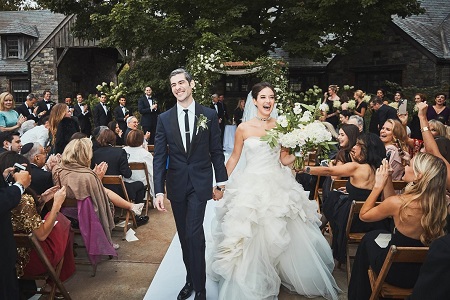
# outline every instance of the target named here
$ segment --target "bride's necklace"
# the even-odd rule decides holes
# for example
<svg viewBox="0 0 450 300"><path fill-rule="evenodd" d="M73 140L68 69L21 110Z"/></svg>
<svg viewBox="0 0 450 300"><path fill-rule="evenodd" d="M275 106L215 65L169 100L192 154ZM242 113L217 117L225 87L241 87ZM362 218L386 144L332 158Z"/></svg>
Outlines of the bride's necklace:
<svg viewBox="0 0 450 300"><path fill-rule="evenodd" d="M265 122L271 119L271 116L270 116L266 118L262 118L258 116L255 117L260 121L264 121Z"/></svg>

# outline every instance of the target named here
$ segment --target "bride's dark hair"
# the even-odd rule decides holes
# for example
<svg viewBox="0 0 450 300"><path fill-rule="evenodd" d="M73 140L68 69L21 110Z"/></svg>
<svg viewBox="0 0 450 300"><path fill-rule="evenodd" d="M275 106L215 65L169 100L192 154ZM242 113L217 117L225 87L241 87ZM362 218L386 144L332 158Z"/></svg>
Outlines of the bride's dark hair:
<svg viewBox="0 0 450 300"><path fill-rule="evenodd" d="M268 87L269 88L273 91L275 97L276 97L276 93L274 88L270 83L266 82L262 82L255 84L252 88L251 94L252 92L252 97L253 99L257 99L257 97L260 91L263 89Z"/></svg>

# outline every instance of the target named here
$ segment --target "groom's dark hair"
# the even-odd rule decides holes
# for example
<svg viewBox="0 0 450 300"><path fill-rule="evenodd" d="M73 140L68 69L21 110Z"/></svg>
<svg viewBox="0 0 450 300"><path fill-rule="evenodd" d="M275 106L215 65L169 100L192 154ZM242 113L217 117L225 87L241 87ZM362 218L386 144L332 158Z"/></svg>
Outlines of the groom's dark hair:
<svg viewBox="0 0 450 300"><path fill-rule="evenodd" d="M190 83L193 79L192 75L189 72L182 68L179 68L172 71L169 76L169 80L174 76L178 75L179 74L184 74L187 81Z"/></svg>

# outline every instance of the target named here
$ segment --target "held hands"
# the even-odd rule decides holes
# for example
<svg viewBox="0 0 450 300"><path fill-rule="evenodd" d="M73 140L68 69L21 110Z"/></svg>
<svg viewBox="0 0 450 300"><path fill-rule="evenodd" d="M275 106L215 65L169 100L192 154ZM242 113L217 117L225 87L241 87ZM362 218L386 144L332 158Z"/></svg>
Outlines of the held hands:
<svg viewBox="0 0 450 300"><path fill-rule="evenodd" d="M218 189L214 188L213 189L212 197L214 201L217 201L222 199L224 192L225 191L219 191Z"/></svg>
<svg viewBox="0 0 450 300"><path fill-rule="evenodd" d="M158 211L167 212L167 209L165 209L164 204L164 195L162 194L160 194L156 196L154 200L154 207L158 209Z"/></svg>
<svg viewBox="0 0 450 300"><path fill-rule="evenodd" d="M382 162L381 166L376 170L374 188L384 188L393 171L389 163L386 159L383 159Z"/></svg>

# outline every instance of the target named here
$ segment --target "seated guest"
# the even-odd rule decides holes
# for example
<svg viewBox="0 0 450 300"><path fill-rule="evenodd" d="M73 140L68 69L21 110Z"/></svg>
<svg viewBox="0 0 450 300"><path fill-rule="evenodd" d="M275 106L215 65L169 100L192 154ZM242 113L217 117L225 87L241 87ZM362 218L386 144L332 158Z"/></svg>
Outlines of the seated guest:
<svg viewBox="0 0 450 300"><path fill-rule="evenodd" d="M79 218L80 231L84 222L89 223L88 227L91 231L85 233L95 244L89 253L91 262L98 262L101 255L117 255L115 249L119 248L118 244L113 245L111 237L111 232L114 227L114 220L110 204L129 210L139 215L143 209L143 204L134 204L127 201L102 185L101 179L105 173L107 167L106 163L99 164L93 171L89 168L92 157L92 142L87 138L71 140L62 153L61 163L55 166L52 171L54 182L67 187L67 198L78 199L78 210L75 217ZM101 226L101 228L96 227L97 221Z"/></svg>
<svg viewBox="0 0 450 300"><path fill-rule="evenodd" d="M44 147L48 146L49 140L49 127L48 116L47 116L41 119L43 125L36 126L31 129L27 131L21 136L21 140L23 144L38 142Z"/></svg>
<svg viewBox="0 0 450 300"><path fill-rule="evenodd" d="M28 120L24 122L21 127L18 131L21 136L25 133L30 130L36 126L36 124L34 120Z"/></svg>
<svg viewBox="0 0 450 300"><path fill-rule="evenodd" d="M450 281L450 235L447 234L433 241L430 246L426 259L421 268L419 276L413 290L412 294L408 299L412 300L433 299L446 299L450 293L450 284L442 284Z"/></svg>
<svg viewBox="0 0 450 300"><path fill-rule="evenodd" d="M144 134L142 130L132 130L127 137L127 145L124 149L128 155L128 162L145 162L147 166L149 176L151 196L154 197L153 176L153 157L151 153L147 149L143 147L144 143ZM147 183L145 175L143 170L132 170L132 176L129 178L125 178L125 182L141 181L146 187Z"/></svg>
<svg viewBox="0 0 450 300"><path fill-rule="evenodd" d="M419 153L411 160L411 166L406 165L405 174L402 180L413 183L405 187L405 191L401 196L393 193L392 179L390 175L390 167L386 159L378 170L373 190L362 207L359 216L363 222L373 222L392 217L395 225L393 232L377 230L366 234L358 248L348 289L348 299L362 300L370 298L371 288L367 271L370 266L377 273L379 273L391 245L411 247L418 247L427 246L436 239L444 235L444 230L447 214L447 204L445 192L445 184L447 176L446 167L442 159L426 153ZM420 269L420 264L393 264L385 280L389 284L403 288L412 288L417 280ZM380 233L391 233L391 240L385 248L376 243ZM383 191L386 197L379 205L375 206L377 200Z"/></svg>
<svg viewBox="0 0 450 300"><path fill-rule="evenodd" d="M409 164L410 157L407 144L408 140L405 129L402 125L399 120L388 119L381 128L380 133L380 139L384 144L386 149L386 153L389 158L389 163L393 171L392 176L393 180L401 180L403 175L406 164Z"/></svg>
<svg viewBox="0 0 450 300"><path fill-rule="evenodd" d="M60 279L64 281L70 277L74 272L75 268L73 252L73 232L70 227L70 222L63 214L58 214L66 196L66 188L63 186L62 188L54 187L48 190L41 195L39 201L35 193L29 188L26 189L18 206L12 210L12 217L11 219L14 233L33 233L39 241L46 255L54 268L63 257L64 260L60 275ZM46 268L42 263L39 258L36 251L23 248L18 248L18 258L16 264L17 276L22 277L23 275L36 276L46 272ZM16 163L24 164L28 164L27 159L17 153L11 152L5 152L0 157L0 169L11 167ZM44 203L54 198L52 207L50 211L45 217L45 222L43 222L37 208L37 203L42 202Z"/></svg>
<svg viewBox="0 0 450 300"><path fill-rule="evenodd" d="M347 124L350 116L353 115L347 110L342 110L339 115L339 120L341 125L343 124Z"/></svg>
<svg viewBox="0 0 450 300"><path fill-rule="evenodd" d="M128 164L127 154L124 149L113 147L115 144L115 133L108 129L104 129L98 136L97 141L99 145L98 149L94 151L91 166L99 165L100 163L105 162L108 166L105 175L121 175L125 178L129 179L132 175L132 172ZM134 181L132 182L125 182L125 186L130 200L132 200L136 203L142 203L145 195L145 191L144 184L140 181ZM145 224L148 220L148 216L135 217L139 225ZM112 186L105 186L120 195L123 196L122 190L116 185Z"/></svg>
<svg viewBox="0 0 450 300"><path fill-rule="evenodd" d="M0 153L7 151L13 151L17 153L20 153L22 146L20 135L18 132L7 131L5 132L0 132L0 144L3 148L0 148Z"/></svg>
<svg viewBox="0 0 450 300"><path fill-rule="evenodd" d="M99 135L103 130L108 129L108 127L106 126L97 126L99 127L95 127L92 133L91 139L93 146L93 151L97 150L99 147L99 143L98 145L97 139Z"/></svg>
<svg viewBox="0 0 450 300"><path fill-rule="evenodd" d="M346 226L348 219L351 204L353 200L358 201L365 200L371 192L375 181L375 171L381 164L386 152L383 144L377 135L370 133L359 136L350 153L351 162L340 165L327 167L306 167L305 172L313 175L330 176L348 177L349 179L346 185L347 197L339 198L339 205L337 205L333 214L326 216L331 224L337 224L337 228L332 228L333 232L333 255L340 263L345 263L346 259ZM362 222L358 219L354 219L352 224L351 231L356 232L368 232L375 229L390 229L390 223L388 220L375 223L366 223Z"/></svg>
<svg viewBox="0 0 450 300"><path fill-rule="evenodd" d="M126 145L127 137L128 133L132 130L137 130L138 128L139 123L136 117L132 116L128 118L127 119L127 128L124 134L123 135L123 139ZM145 140L147 141L150 137L150 132L146 132L144 136Z"/></svg>
<svg viewBox="0 0 450 300"><path fill-rule="evenodd" d="M108 128L114 132L116 136L116 145L118 146L122 146L125 144L123 138L123 132L118 123L116 122L118 121L112 121L108 123Z"/></svg>
<svg viewBox="0 0 450 300"><path fill-rule="evenodd" d="M37 195L40 195L48 189L54 186L52 178L52 173L43 169L46 163L46 158L47 154L43 146L40 143L37 142L25 144L22 148L21 154L30 162L30 173L32 177L32 181L30 187L35 191Z"/></svg>
<svg viewBox="0 0 450 300"><path fill-rule="evenodd" d="M429 129L435 138L437 136L447 137L447 134L446 127L444 124L437 120L433 119L434 120L429 120Z"/></svg>

